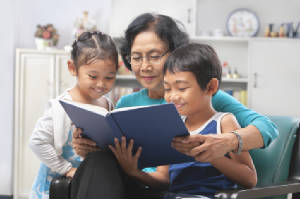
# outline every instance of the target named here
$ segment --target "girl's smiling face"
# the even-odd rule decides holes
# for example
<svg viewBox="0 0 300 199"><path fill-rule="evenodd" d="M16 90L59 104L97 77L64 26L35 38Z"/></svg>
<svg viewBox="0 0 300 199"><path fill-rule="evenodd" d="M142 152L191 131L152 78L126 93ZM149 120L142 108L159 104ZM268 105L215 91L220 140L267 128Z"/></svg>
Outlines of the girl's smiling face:
<svg viewBox="0 0 300 199"><path fill-rule="evenodd" d="M80 96L88 102L95 100L108 93L112 88L114 84L116 77L116 73L117 71L115 63L109 59L105 59L103 60L99 59L87 65L81 65L77 71L75 67L69 67L70 73L77 77L77 89L79 92Z"/></svg>

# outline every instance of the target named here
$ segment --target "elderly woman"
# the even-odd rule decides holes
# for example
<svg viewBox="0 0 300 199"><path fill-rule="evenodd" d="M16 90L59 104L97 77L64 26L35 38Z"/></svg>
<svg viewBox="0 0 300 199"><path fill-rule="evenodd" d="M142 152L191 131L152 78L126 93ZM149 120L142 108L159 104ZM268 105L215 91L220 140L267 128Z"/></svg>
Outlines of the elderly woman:
<svg viewBox="0 0 300 199"><path fill-rule="evenodd" d="M181 30L179 28L173 19L164 15L146 13L139 16L130 23L125 33L125 40L121 47L121 54L125 64L128 69L132 70L137 80L144 88L138 92L121 97L115 108L134 106L145 105L161 104L165 103L164 97L163 76L163 66L170 53L178 47L188 43L189 41L187 34ZM77 171L72 182L71 194L72 198L99 198L103 197L112 198L126 198L143 197L147 196L151 198L160 197L159 193L161 189L167 189L169 181L161 180L166 178L162 176L160 170L167 167L147 168L139 171L138 175L133 173L123 165L120 166L112 153L106 150L99 150L93 141L80 137L81 130L77 130L73 137L73 145L77 153L81 156L86 158ZM190 136L184 140L177 139L174 144L187 143L191 143L191 150L193 150L193 155L196 160L202 162L208 162L221 157L230 152L234 152L238 153L243 150L247 150L264 147L268 146L278 135L276 126L267 118L245 107L232 97L224 92L220 90L213 96L213 106L216 111L221 112L230 112L234 114L242 128L234 132L230 132L217 135L204 135L196 137ZM136 161L136 155L128 154L124 153L116 159L123 159L122 162L129 162ZM115 145L119 145L118 141ZM88 152L98 151L93 153ZM123 145L125 140L122 141Z"/></svg>

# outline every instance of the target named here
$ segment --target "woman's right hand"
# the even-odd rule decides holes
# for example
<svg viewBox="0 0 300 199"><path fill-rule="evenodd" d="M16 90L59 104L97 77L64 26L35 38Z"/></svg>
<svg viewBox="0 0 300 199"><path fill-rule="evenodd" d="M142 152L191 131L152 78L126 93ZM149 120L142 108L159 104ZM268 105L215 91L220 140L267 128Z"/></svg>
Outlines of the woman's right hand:
<svg viewBox="0 0 300 199"><path fill-rule="evenodd" d="M89 139L81 137L82 131L80 128L76 128L74 132L73 131L73 135L72 144L74 149L76 153L77 154L82 157L86 157L86 155L90 152L92 152L100 150L100 148L96 146L96 143Z"/></svg>

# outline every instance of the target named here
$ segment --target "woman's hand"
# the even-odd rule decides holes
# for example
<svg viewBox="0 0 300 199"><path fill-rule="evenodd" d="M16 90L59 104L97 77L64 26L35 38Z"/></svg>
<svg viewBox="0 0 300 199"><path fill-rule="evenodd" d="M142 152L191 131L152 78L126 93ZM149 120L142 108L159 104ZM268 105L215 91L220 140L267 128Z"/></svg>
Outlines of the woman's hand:
<svg viewBox="0 0 300 199"><path fill-rule="evenodd" d="M90 152L92 152L100 150L100 148L96 146L96 143L90 139L82 138L81 133L82 135L82 130L78 128L73 132L72 144L74 149L76 153L77 154L82 157L86 157L86 155Z"/></svg>
<svg viewBox="0 0 300 199"><path fill-rule="evenodd" d="M183 137L177 137L173 139L172 143L172 147L178 151L187 155L194 157L196 161L203 162L210 162L223 156L227 153L232 151L235 147L237 140L234 134L230 133L224 133L219 135L213 134L202 135L200 134Z"/></svg>
<svg viewBox="0 0 300 199"><path fill-rule="evenodd" d="M142 149L140 146L137 151L134 155L132 153L134 141L131 139L128 144L128 146L126 146L126 138L124 137L121 138L121 143L119 143L119 141L116 137L114 140L115 144L115 148L111 145L109 145L109 147L114 154L119 163L124 171L126 173L130 176L136 176L140 171L138 168L138 160L141 154L142 150Z"/></svg>
<svg viewBox="0 0 300 199"><path fill-rule="evenodd" d="M78 168L72 168L64 175L67 177L73 178L74 175L77 169Z"/></svg>

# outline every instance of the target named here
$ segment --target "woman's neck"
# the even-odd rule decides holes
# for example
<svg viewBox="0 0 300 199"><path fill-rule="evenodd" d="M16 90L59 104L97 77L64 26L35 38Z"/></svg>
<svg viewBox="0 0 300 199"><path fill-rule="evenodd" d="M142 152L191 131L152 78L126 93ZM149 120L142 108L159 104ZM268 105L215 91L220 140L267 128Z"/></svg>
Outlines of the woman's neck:
<svg viewBox="0 0 300 199"><path fill-rule="evenodd" d="M159 99L164 98L164 88L162 87L158 89L146 89L148 90L148 94L149 98L155 99Z"/></svg>
<svg viewBox="0 0 300 199"><path fill-rule="evenodd" d="M202 110L190 115L187 115L187 117L185 123L185 124L189 131L190 132L199 128L207 122L216 112L213 108L214 107L209 107L208 109Z"/></svg>

